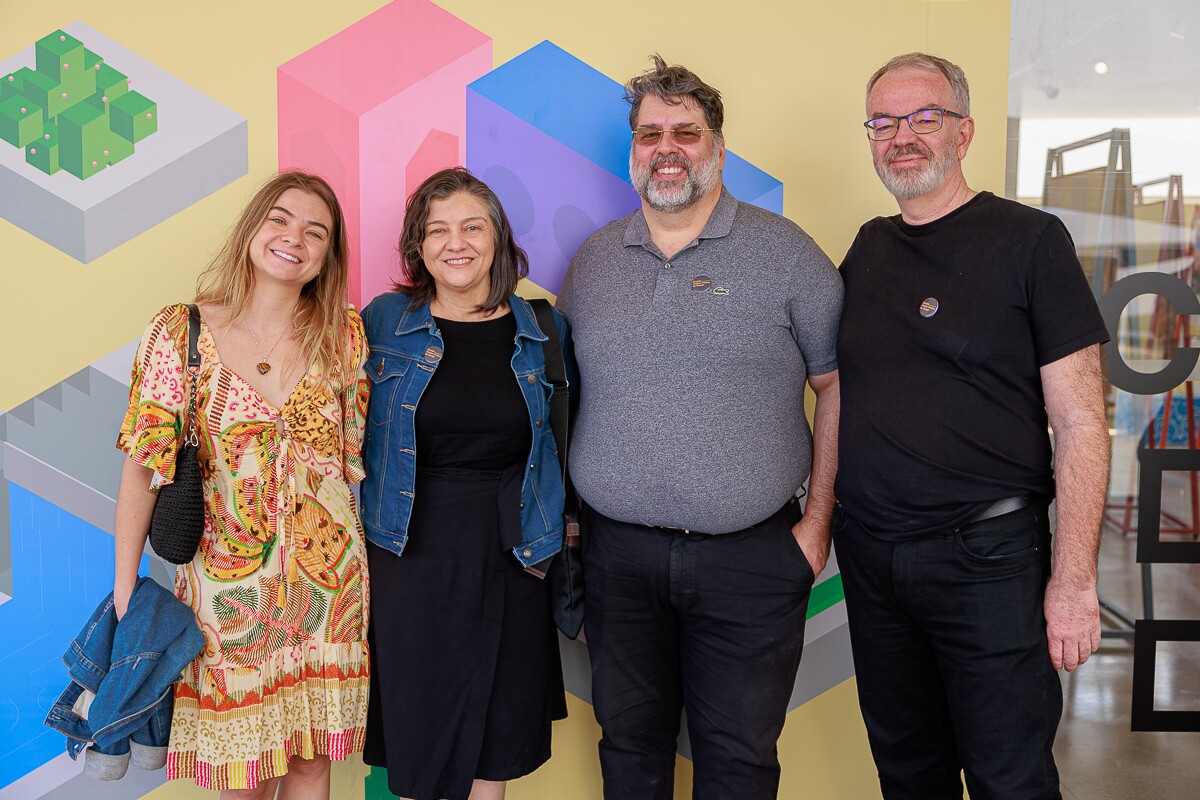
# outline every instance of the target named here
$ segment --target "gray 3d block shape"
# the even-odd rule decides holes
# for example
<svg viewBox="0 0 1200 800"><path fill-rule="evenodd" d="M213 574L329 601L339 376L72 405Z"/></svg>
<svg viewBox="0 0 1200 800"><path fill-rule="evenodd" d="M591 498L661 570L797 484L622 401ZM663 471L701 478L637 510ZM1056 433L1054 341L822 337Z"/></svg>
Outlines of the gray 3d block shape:
<svg viewBox="0 0 1200 800"><path fill-rule="evenodd" d="M74 22L61 28L131 78L131 87L154 99L158 105L159 132L139 142L133 155L83 181L62 170L50 176L25 161L24 150L6 145L0 148L0 217L86 264L181 211L248 172L248 128L246 119L83 23ZM35 63L34 46L0 63L0 73L5 75Z"/></svg>

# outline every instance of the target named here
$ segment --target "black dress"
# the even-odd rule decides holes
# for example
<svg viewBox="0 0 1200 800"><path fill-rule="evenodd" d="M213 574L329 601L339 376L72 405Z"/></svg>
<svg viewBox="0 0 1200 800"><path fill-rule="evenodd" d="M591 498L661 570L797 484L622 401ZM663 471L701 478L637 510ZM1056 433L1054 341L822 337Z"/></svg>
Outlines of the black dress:
<svg viewBox="0 0 1200 800"><path fill-rule="evenodd" d="M389 789L399 796L423 800L467 800L473 779L507 781L530 773L550 757L551 720L566 717L559 649L545 582L525 572L510 550L519 542L519 489L532 441L529 413L510 366L516 325L511 313L496 319L472 323L435 319L444 341L444 356L419 403L416 416L417 470L408 540L401 557L369 544L371 681L364 761L387 769Z"/></svg>

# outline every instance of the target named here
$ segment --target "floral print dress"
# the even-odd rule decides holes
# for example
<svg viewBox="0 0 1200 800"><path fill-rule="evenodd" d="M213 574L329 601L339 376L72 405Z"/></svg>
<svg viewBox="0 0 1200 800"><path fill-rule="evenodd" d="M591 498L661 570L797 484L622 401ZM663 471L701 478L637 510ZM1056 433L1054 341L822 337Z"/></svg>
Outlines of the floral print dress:
<svg viewBox="0 0 1200 800"><path fill-rule="evenodd" d="M280 409L273 408L248 382L222 364L208 326L201 326L198 429L207 513L203 539L195 559L177 569L175 593L195 611L206 645L177 682L166 777L191 778L201 787L212 789L255 788L260 782L286 773L288 758L326 755L337 761L362 749L368 697L368 581L363 533L349 484L363 480L361 452L368 386L362 367L367 349L358 313L348 308L343 319L349 351L325 381L311 366ZM174 305L156 315L143 336L132 372L130 401L116 446L170 481L186 408L189 379L185 371L188 314L186 305Z"/></svg>

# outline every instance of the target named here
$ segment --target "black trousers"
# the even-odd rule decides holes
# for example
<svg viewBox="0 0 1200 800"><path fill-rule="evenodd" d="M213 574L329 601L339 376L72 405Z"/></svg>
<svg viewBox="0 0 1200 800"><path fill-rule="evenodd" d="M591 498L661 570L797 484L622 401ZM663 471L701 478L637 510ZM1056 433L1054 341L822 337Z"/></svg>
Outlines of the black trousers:
<svg viewBox="0 0 1200 800"><path fill-rule="evenodd" d="M622 523L587 510L585 623L592 668L594 709L603 733L599 748L605 799L668 800L673 796L674 770L681 709L686 709L694 767L693 798L753 800L776 797L780 773L776 749L800 661L808 601L814 578L810 565L790 532L800 510L792 503L767 520L743 531L720 535L693 534Z"/></svg>
<svg viewBox="0 0 1200 800"><path fill-rule="evenodd" d="M834 514L834 540L844 588L860 703L884 798L888 800L937 800L962 797L961 768L972 800L1061 798L1058 773L1051 750L1062 709L1062 689L1048 654L1043 599L1049 571L1050 539L1045 505L1039 504L988 520L967 524L929 536L891 541L876 537L839 507Z"/></svg>

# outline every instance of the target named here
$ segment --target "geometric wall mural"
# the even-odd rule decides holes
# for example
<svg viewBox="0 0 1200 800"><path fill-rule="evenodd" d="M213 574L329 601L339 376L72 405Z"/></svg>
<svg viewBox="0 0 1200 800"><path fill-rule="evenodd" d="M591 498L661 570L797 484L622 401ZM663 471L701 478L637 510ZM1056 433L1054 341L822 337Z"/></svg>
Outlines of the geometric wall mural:
<svg viewBox="0 0 1200 800"><path fill-rule="evenodd" d="M571 255L588 234L639 206L627 173L630 133L620 84L548 40L493 69L492 38L428 0L394 0L291 57L275 59L278 165L314 170L329 178L344 206L351 243L351 299L359 308L398 278L396 246L406 197L426 176L444 167L463 163L496 189L531 260L530 282L549 294L557 293ZM95 783L79 775L81 764L65 757L62 736L40 725L67 678L60 656L97 601L112 588L112 523L123 456L112 445L126 403L133 342L0 414L0 637L12 646L0 652L0 795L3 799L181 797L191 788L162 786L164 773L131 771L121 782ZM57 142L58 171L30 134L19 125L14 144L0 122L0 217L86 264L238 178L248 171L248 122L242 117L79 21L0 63L0 92L9 74L40 84L52 65L45 54L69 46L67 73L75 75L77 56L99 76L88 98L117 98L122 85L153 103L156 132L127 139L133 150L80 162L76 150L66 155L62 120L71 110L54 107L59 123L52 128L42 116L41 142ZM833 561L811 593L804 657L789 708L794 710L844 684L853 672L840 577ZM587 646L563 639L563 668L573 710L565 725L588 776L596 771ZM725 184L737 198L783 213L783 183L730 151L726 153ZM380 774L359 763L335 767L335 797L389 798ZM114 136L113 111L88 104L100 114L75 112L107 123L87 131L96 137ZM172 572L157 558L147 557L142 570L169 587ZM556 740L556 757L543 774L567 764ZM351 780L354 792L338 792L338 780ZM525 798L519 784L509 794Z"/></svg>
<svg viewBox="0 0 1200 800"><path fill-rule="evenodd" d="M8 144L0 144L0 216L83 263L90 262L247 173L247 120L82 22L72 22L0 63L0 135Z"/></svg>

